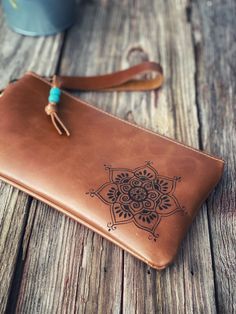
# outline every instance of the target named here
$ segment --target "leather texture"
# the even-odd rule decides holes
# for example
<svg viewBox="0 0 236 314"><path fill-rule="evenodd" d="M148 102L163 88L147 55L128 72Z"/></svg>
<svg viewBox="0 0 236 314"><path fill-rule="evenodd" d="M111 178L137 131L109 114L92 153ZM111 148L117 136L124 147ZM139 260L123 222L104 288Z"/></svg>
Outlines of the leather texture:
<svg viewBox="0 0 236 314"><path fill-rule="evenodd" d="M60 116L70 129L71 136L61 136L57 134L44 110L51 85L48 81L32 73L28 73L17 82L8 86L0 99L0 178L57 209L113 242L156 269L162 269L172 262L177 253L179 246L199 208L221 177L224 164L222 160L150 131L113 116L63 91L59 107ZM65 76L61 81L65 87L78 88L78 79L73 87ZM101 84L100 88L113 88L126 83L122 80L117 84L107 85Z"/></svg>
<svg viewBox="0 0 236 314"><path fill-rule="evenodd" d="M162 66L155 62L144 62L127 69L103 75L86 77L80 76L57 76L55 75L50 79L52 87L78 90L109 91L145 91L159 88L163 83L164 79ZM61 136L64 132L69 137L70 133L66 126L57 114L58 108L57 104L49 102L45 108L45 111L51 118L52 123L57 131ZM151 73L155 74L155 77L150 77Z"/></svg>
<svg viewBox="0 0 236 314"><path fill-rule="evenodd" d="M145 91L155 89L160 87L163 83L164 79L163 74L163 70L160 64L153 62L144 62L137 65L131 67L127 69L103 75L86 77L82 76L73 77L71 76L59 76L60 86L67 89L83 90L87 90L114 91ZM153 77L143 77L146 74L150 74L152 73L156 75ZM141 78L137 79L137 76L143 76Z"/></svg>

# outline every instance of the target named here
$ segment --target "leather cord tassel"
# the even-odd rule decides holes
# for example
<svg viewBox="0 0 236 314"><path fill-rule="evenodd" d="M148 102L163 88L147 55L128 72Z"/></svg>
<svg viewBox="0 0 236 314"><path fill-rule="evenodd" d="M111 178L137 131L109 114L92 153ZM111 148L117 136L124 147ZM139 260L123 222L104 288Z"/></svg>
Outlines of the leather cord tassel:
<svg viewBox="0 0 236 314"><path fill-rule="evenodd" d="M62 130L61 132L60 127L64 130L67 136L70 136L70 134L68 130L62 121L59 117L56 111L56 104L54 103L47 103L49 104L45 107L45 111L49 116L50 114L51 120L54 126L60 135L62 135ZM58 125L59 123L59 127Z"/></svg>
<svg viewBox="0 0 236 314"><path fill-rule="evenodd" d="M53 77L52 89L51 87L49 98L48 97L49 102L45 108L45 111L51 118L52 123L59 134L62 135L63 131L62 133L61 128L65 132L67 136L70 136L70 134L68 130L62 121L59 117L57 113L57 103L59 103L60 99L61 92L59 87L58 86L56 76Z"/></svg>

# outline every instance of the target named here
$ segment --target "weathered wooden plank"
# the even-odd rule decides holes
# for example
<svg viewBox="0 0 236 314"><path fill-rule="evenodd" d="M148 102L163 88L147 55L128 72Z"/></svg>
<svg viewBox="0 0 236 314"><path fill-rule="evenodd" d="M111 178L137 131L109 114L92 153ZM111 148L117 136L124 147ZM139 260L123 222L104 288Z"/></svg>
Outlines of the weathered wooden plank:
<svg viewBox="0 0 236 314"><path fill-rule="evenodd" d="M24 243L22 247L22 237L25 231L25 225L28 219L29 203L30 198L25 194L13 188L6 184L1 183L0 192L0 283L0 312L3 313L6 309L8 299L13 283L17 291L16 283L13 282L14 274L18 277L20 271L16 270L16 264L18 256L20 260L24 250ZM14 33L7 28L4 21L2 12L0 7L0 85L0 89L4 88L11 79L18 77L28 70L33 70L45 75L52 74L55 70L62 41L62 36L43 38L34 38L24 37ZM28 224L27 230L30 230L30 220ZM10 306L14 303L11 299Z"/></svg>
<svg viewBox="0 0 236 314"><path fill-rule="evenodd" d="M235 1L229 0L223 2L219 1L200 1L196 0L193 4L192 13L192 19L194 34L197 67L198 69L196 77L197 89L197 100L199 105L201 122L201 135L203 148L224 158L226 162L226 167L223 179L207 203L208 210L215 276L217 304L219 313L236 313L236 214L236 187L235 183L236 163L235 155L236 149L236 94L235 71L236 49L235 36L236 22L235 18L236 14L236 8Z"/></svg>
<svg viewBox="0 0 236 314"><path fill-rule="evenodd" d="M1 45L0 54L0 64L1 66L0 71L1 75L0 86L0 90L6 86L10 80L18 78L23 75L27 71L34 71L41 75L45 75L46 76L54 74L58 60L58 53L60 50L63 38L63 35L44 37L34 37L36 38L22 36L13 32L6 27L1 10L0 13L0 29L1 27L0 38Z"/></svg>
<svg viewBox="0 0 236 314"><path fill-rule="evenodd" d="M122 254L122 250L116 248L112 252L108 250L106 242L100 237L95 235L86 228L43 204L34 201L32 205L36 212L28 249L27 254L17 308L18 313L40 313L75 313L79 307L81 313L95 313L94 309L100 313L104 313L104 309L100 309L102 304L107 303L107 313L118 313L115 309L119 307L122 290L120 285L119 274L122 274L122 269L118 267L114 272L116 261ZM112 295L111 302L108 301Z"/></svg>
<svg viewBox="0 0 236 314"><path fill-rule="evenodd" d="M154 271L125 252L123 261L121 250L79 225L39 203L36 208L37 214L34 221L31 238L29 243L17 311L26 313L39 312L59 313L63 311L85 313L117 313L121 311L125 313L216 313L213 271L206 207L203 207L185 241L175 264L165 271L160 272ZM104 1L82 2L79 7L77 23L67 34L67 39L60 70L61 74L74 75L103 73L117 69L124 68L142 59L160 60L164 67L166 79L165 87L160 92L144 93L85 93L80 96L98 106L123 118L127 116L128 111L132 110L135 121L139 124L179 139L198 148L198 119L195 95L195 64L191 33L191 26L187 21L185 13L187 1L183 0L153 1L145 2L138 0L132 2L126 1Z"/></svg>
<svg viewBox="0 0 236 314"><path fill-rule="evenodd" d="M137 123L175 138L198 148L198 121L195 94L195 84L194 77L195 71L194 54L191 35L191 28L186 19L187 1L155 1L148 10L144 9L146 3L139 1L133 9L133 16L140 17L133 21L133 28L139 35L139 45L132 32L129 38L138 49L132 49L129 58L134 54L135 59L140 53L141 58L158 59L158 55L163 66L166 78L165 87L157 94L153 93L141 96L139 101L133 93L128 100L119 100L123 106L120 110L121 115L127 104L131 104L134 118ZM183 244L182 249L175 264L167 270L160 273L152 270L145 266L140 268L140 262L134 263L134 258L125 253L124 309L125 313L152 313L156 312L165 313L214 313L216 309L214 297L214 285L206 210L204 206ZM144 300L143 296L147 290L149 303ZM131 97L136 98L132 102ZM130 291L134 292L130 296Z"/></svg>
<svg viewBox="0 0 236 314"><path fill-rule="evenodd" d="M109 242L68 218L45 205L39 203L32 205L37 207L36 214L27 252L27 257L24 270L17 307L17 312L22 313L33 313L36 311L39 313L61 313L66 312L71 313L79 311L79 313L119 313L121 305L122 295L123 251L117 247L115 247ZM80 25L82 16L87 13L80 10L90 10L90 19L93 19L93 14L98 10L98 6L89 4L81 4L79 10L78 23L67 35L68 46L66 45L67 52L73 40L73 36L78 37L77 29L81 32L85 31L94 36L95 28L89 28L85 19L86 25ZM82 64L89 61L84 52L84 60L79 60L76 55L80 51L81 47L77 43L81 40L75 39L73 50L75 54L70 60L70 55L66 52L65 62L71 62L76 68L80 66L83 71ZM110 71L108 63L104 65L104 72ZM61 265L60 271L57 265ZM115 100L116 95L112 94ZM65 242L60 239L66 239ZM37 277L35 281L35 273Z"/></svg>
<svg viewBox="0 0 236 314"><path fill-rule="evenodd" d="M0 298L0 313L4 313L6 307L11 285L18 253L20 249L19 246L24 229L27 218L28 208L27 209L28 198L21 192L20 192L9 185L0 182L0 228Z"/></svg>

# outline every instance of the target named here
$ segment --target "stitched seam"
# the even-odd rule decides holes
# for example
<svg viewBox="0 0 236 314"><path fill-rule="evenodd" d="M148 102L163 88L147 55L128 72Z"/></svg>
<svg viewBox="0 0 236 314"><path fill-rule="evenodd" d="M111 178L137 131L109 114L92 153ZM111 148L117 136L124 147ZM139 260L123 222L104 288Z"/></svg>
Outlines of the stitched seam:
<svg viewBox="0 0 236 314"><path fill-rule="evenodd" d="M1 174L0 175L0 179L6 182L11 184L17 188L21 188L25 191L32 195L32 196L37 198L37 195L42 201L44 200L49 203L50 203L49 206L55 206L61 208L61 210L62 214L67 215L62 211L64 210L69 213L69 217L73 216L76 221L78 219L81 224L83 224L83 222L89 226L86 227L90 226L96 230L97 232L106 238L108 238L114 243L119 246L123 249L128 251L131 254L140 259L152 267L153 267L160 270L165 268L167 266L173 261L171 260L170 262L160 265L151 262L147 259L135 251L128 247L123 243L119 242L116 238L111 236L111 235L104 232L103 230L97 229L96 225L94 225L84 219L84 218L77 216L73 213L71 213L70 209L56 201L51 199L43 194L25 185L20 182L13 179L5 175ZM94 231L93 229L91 230Z"/></svg>
<svg viewBox="0 0 236 314"><path fill-rule="evenodd" d="M225 162L224 160L216 157L208 153L204 152L182 143L168 137L155 132L140 126L132 124L131 122L122 119L118 117L92 105L82 100L78 97L76 97L68 93L63 90L62 92L66 95L74 100L79 103L81 103L91 108L107 115L108 116L118 120L124 123L133 127L154 135L171 142L177 145L184 147L189 150L193 151L197 153L205 156L211 159L215 160L224 164ZM32 72L28 72L27 75L30 75L42 81L51 87L50 82L49 82L36 74Z"/></svg>

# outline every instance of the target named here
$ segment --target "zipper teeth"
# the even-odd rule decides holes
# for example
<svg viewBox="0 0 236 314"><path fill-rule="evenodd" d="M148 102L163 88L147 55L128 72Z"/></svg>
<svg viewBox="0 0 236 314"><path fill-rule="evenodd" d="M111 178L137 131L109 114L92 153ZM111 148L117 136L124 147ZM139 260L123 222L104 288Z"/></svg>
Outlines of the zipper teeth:
<svg viewBox="0 0 236 314"><path fill-rule="evenodd" d="M192 147L173 139L155 132L151 130L145 128L138 125L135 125L128 121L122 119L116 116L105 111L90 104L79 98L74 96L69 93L62 90L62 93L74 100L102 113L106 115L122 122L135 128L139 129L143 131L159 137L175 144L183 147L187 149L195 152L202 155L217 161L223 164L226 162L223 159L216 157L208 153L204 152ZM49 81L33 72L27 72L26 75L29 75L39 80L40 80L50 86L52 86L51 85Z"/></svg>

